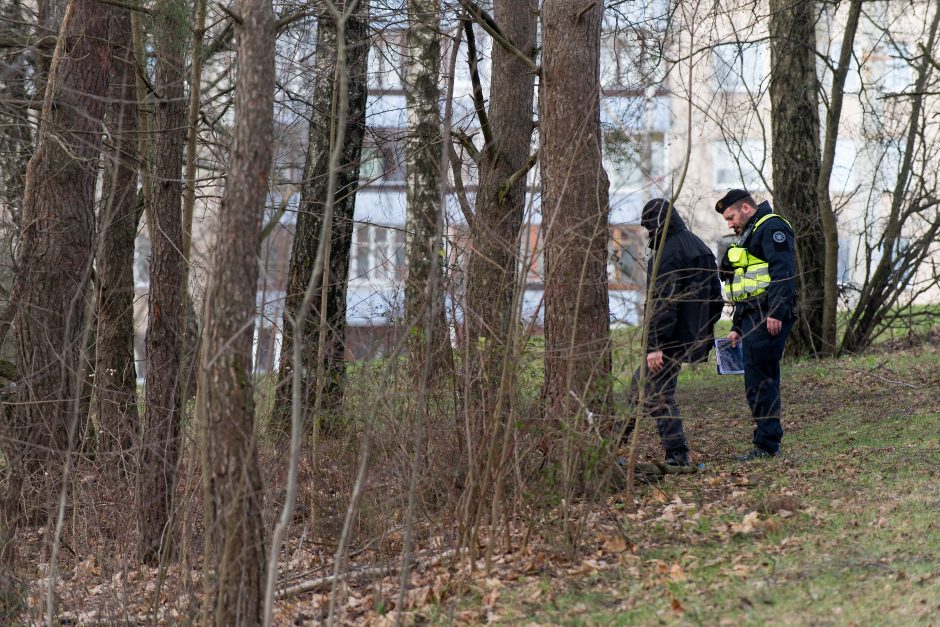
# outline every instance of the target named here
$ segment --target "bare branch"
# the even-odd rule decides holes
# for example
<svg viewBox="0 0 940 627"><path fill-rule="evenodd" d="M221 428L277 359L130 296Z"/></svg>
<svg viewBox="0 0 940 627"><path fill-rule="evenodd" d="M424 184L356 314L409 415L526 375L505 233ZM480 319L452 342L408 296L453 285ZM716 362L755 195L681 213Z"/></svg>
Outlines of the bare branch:
<svg viewBox="0 0 940 627"><path fill-rule="evenodd" d="M275 23L275 31L279 33L293 23L302 19L316 15L316 13L311 11L300 11L300 12L289 14L282 17Z"/></svg>
<svg viewBox="0 0 940 627"><path fill-rule="evenodd" d="M480 7L472 0L458 0L460 4L479 25L497 42L504 48L519 59L536 75L540 74L540 68L530 57L520 50L504 36L495 21Z"/></svg>
<svg viewBox="0 0 940 627"><path fill-rule="evenodd" d="M468 49L468 65L473 89L472 92L474 104L480 126L484 139L484 149L492 143L492 135L485 106L482 87L479 72L475 39L471 20L464 20L464 26Z"/></svg>
<svg viewBox="0 0 940 627"><path fill-rule="evenodd" d="M120 0L98 0L99 3L120 7L131 11L149 15L153 14L152 10L132 2L127 2Z"/></svg>
<svg viewBox="0 0 940 627"><path fill-rule="evenodd" d="M454 183L454 189L458 202L468 226L472 228L473 224L474 214L466 194L462 179L461 160L455 149L450 144L449 148L450 152L450 162Z"/></svg>
<svg viewBox="0 0 940 627"><path fill-rule="evenodd" d="M519 170L515 172L507 179L501 185L498 192L498 198L501 203L511 189L517 184L519 180L524 178L535 165L538 161L539 155L539 150L536 150L528 159Z"/></svg>
<svg viewBox="0 0 940 627"><path fill-rule="evenodd" d="M229 8L222 4L219 4L217 8L230 17L232 21L239 25L243 25L243 20L241 16L234 10Z"/></svg>
<svg viewBox="0 0 940 627"><path fill-rule="evenodd" d="M454 130L451 135L458 140L463 148L467 151L471 158L477 163L479 162L480 153L479 152L474 144L471 136L462 131Z"/></svg>

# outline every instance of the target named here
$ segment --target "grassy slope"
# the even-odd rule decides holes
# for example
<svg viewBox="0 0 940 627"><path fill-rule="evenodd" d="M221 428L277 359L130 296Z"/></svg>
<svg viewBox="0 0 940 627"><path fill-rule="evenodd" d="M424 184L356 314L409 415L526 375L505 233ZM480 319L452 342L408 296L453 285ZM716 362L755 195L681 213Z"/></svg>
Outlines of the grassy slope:
<svg viewBox="0 0 940 627"><path fill-rule="evenodd" d="M616 496L610 503L627 545L598 536L596 557L571 568L545 568L508 584L496 594L486 587L436 616L442 619L553 624L938 624L940 612L940 350L927 348L833 361L790 363L784 371L785 434L783 458L748 464L733 461L734 453L749 449L751 427L739 377L715 377L711 363L684 371L679 392L695 462L705 464L699 475L674 477L641 492L638 513L624 515ZM653 458L661 455L650 427L644 431L644 455ZM461 613L458 607L479 606L483 599L486 614Z"/></svg>

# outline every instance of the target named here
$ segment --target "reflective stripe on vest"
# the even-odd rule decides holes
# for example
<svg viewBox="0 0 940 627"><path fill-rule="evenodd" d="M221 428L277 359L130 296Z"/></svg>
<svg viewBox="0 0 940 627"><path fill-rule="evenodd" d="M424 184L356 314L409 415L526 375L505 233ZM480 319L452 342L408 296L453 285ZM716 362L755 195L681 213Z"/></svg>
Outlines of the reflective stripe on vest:
<svg viewBox="0 0 940 627"><path fill-rule="evenodd" d="M731 302L739 302L753 298L764 293L771 282L768 263L747 251L746 247L733 244L726 252L726 256L734 270L733 276L724 286L724 297ZM777 215L771 213L760 218L752 229L752 233L757 231L760 226L770 218L775 217L779 218L790 227L789 222Z"/></svg>

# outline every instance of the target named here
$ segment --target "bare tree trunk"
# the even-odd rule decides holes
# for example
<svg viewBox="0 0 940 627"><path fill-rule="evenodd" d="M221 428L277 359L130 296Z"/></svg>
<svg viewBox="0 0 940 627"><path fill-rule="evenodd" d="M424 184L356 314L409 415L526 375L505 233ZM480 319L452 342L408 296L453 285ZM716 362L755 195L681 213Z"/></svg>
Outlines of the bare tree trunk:
<svg viewBox="0 0 940 627"><path fill-rule="evenodd" d="M820 127L818 111L818 81L815 69L815 31L817 12L815 2L790 2L786 0L770 0L770 21L772 70L770 83L774 198L777 211L788 217L796 233L799 287L799 318L791 334L788 349L798 355L811 355L834 350L832 344L824 347L823 338L824 295L826 284L825 267L826 241L819 203L824 202L831 215L827 185L823 199L812 182L820 180ZM835 232L835 253L837 257L838 236Z"/></svg>
<svg viewBox="0 0 940 627"><path fill-rule="evenodd" d="M408 211L406 225L406 254L408 270L405 285L405 306L406 328L409 335L412 371L417 378L427 368L430 372L453 373L452 359L445 315L443 282L443 209L440 202L442 134L440 115L440 0L408 0L409 25L406 36L404 88L410 124L406 148L406 191Z"/></svg>
<svg viewBox="0 0 940 627"><path fill-rule="evenodd" d="M180 443L181 415L180 379L185 297L182 283L183 277L181 201L182 193L181 175L183 146L186 132L183 61L186 44L188 11L185 0L161 0L155 8L154 20L156 69L155 84L156 89L152 191L153 221L148 323L145 341L147 355L145 407L138 472L138 499L139 555L142 560L155 564L172 545L173 534L169 526Z"/></svg>
<svg viewBox="0 0 940 627"><path fill-rule="evenodd" d="M824 131L824 143L819 177L816 189L825 240L825 258L822 324L821 334L824 352L829 355L837 353L838 257L838 225L829 193L829 187L834 161L844 93L844 87L850 64L861 11L862 0L851 0L842 40L839 63L834 73Z"/></svg>
<svg viewBox="0 0 940 627"><path fill-rule="evenodd" d="M525 209L526 174L531 165L530 156L533 127L534 72L524 62L495 41L493 47L489 110L481 118L486 142L480 154L479 186L471 229L466 294L465 322L469 339L466 377L470 377L468 402L472 425L467 446L472 475L479 477L484 463L484 452L505 427L505 417L508 413L508 398L498 402L504 368L508 375L502 391L505 396L513 389L515 366L506 362L512 350L514 308L519 261L520 235ZM534 56L536 43L537 7L535 1L521 7L511 0L495 0L494 18L504 36L525 53ZM474 509L485 500L475 493L464 496Z"/></svg>
<svg viewBox="0 0 940 627"><path fill-rule="evenodd" d="M12 568L13 539L19 515L53 511L51 499L60 495L61 469L69 452L69 428L79 384L77 376L81 352L86 290L91 273L94 251L94 191L109 70L109 7L91 0L71 0L55 51L44 99L36 150L27 169L22 214L22 227L13 294L20 380L16 390L16 405L0 434L6 463L7 485L0 522L0 547L4 569ZM21 495L22 486L31 489L29 495Z"/></svg>
<svg viewBox="0 0 940 627"><path fill-rule="evenodd" d="M265 567L262 509L262 485L255 438L252 372L252 342L255 316L260 236L272 156L274 72L274 19L270 0L241 0L235 5L243 20L238 29L238 69L235 106L236 118L226 188L222 203L218 245L215 254L214 273L206 307L207 314L200 366L200 423L205 444L203 456L206 516L204 623L219 625L254 625L262 623Z"/></svg>
<svg viewBox="0 0 940 627"><path fill-rule="evenodd" d="M578 413L581 406L602 415L608 411L610 389L611 355L609 341L609 309L606 265L608 229L608 179L601 162L599 50L603 4L598 2L589 8L578 0L544 0L542 11L543 54L540 87L540 119L543 225L545 236L545 375L542 393L545 415L563 421Z"/></svg>
<svg viewBox="0 0 940 627"><path fill-rule="evenodd" d="M131 17L129 10L116 8L112 12L112 64L110 118L111 139L104 162L102 196L102 206L99 212L99 252L97 256L97 327L95 375L95 394L98 444L103 453L120 453L123 469L134 443L139 426L134 349L134 284L133 269L135 236L140 214L137 193L138 162L137 155L137 95Z"/></svg>
<svg viewBox="0 0 940 627"><path fill-rule="evenodd" d="M35 4L37 23L37 31L40 37L39 42L43 44L50 38L56 39L67 10L68 0L37 0ZM34 82L36 89L36 93L45 93L47 82L49 78L50 68L53 62L48 45L40 45L38 53L34 59L35 63L34 67L35 71Z"/></svg>
<svg viewBox="0 0 940 627"><path fill-rule="evenodd" d="M29 117L28 101L30 97L29 80L31 64L29 52L21 49L5 50L0 57L0 67L4 68L4 79L0 85L0 144L0 359L15 361L15 346L6 343L14 314L10 293L12 289L15 245L20 229L20 217L27 165L33 150L33 132ZM0 36L14 40L27 41L28 25L25 9L19 0L7 0L0 4Z"/></svg>
<svg viewBox="0 0 940 627"><path fill-rule="evenodd" d="M326 290L325 326L321 325L321 297L317 296L304 326L304 346L305 370L303 398L308 411L314 406L318 387L322 390L322 409L327 416L340 410L344 392L345 360L346 297L360 159L365 129L365 113L367 93L367 67L369 47L369 1L359 0L357 7L345 22L345 40L348 58L346 76L336 77L336 25L331 12L323 10L318 19L315 80L312 96L313 103L309 128L309 141L297 223L293 241L283 324L283 341L279 363L280 378L286 382L278 390L275 423L279 429L289 430L292 387L291 365L294 330L293 320L297 314L312 273L324 217L329 175L329 159L333 143L339 79L347 82L348 108L342 159L337 176L329 260L323 260L330 266ZM318 347L321 327L325 333L322 366ZM346 11L347 2L336 2L336 9ZM323 371L323 380L318 382L313 374Z"/></svg>

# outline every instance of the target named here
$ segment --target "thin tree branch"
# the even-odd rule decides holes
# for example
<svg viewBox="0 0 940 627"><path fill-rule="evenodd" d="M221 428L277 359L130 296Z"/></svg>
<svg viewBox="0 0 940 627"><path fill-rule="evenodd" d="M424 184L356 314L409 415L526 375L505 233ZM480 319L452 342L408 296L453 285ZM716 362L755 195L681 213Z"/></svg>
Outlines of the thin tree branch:
<svg viewBox="0 0 940 627"><path fill-rule="evenodd" d="M124 8L130 11L141 13L147 15L151 15L153 14L152 10L132 2L127 2L120 0L96 0L100 3Z"/></svg>
<svg viewBox="0 0 940 627"><path fill-rule="evenodd" d="M475 163L479 162L480 154L473 142L471 137L462 131L454 130L451 135L458 140L463 148L466 150Z"/></svg>
<svg viewBox="0 0 940 627"><path fill-rule="evenodd" d="M461 161L452 144L450 146L450 162L454 183L454 190L467 225L472 229L474 216L472 208L466 195L466 191L463 183L462 176Z"/></svg>
<svg viewBox="0 0 940 627"><path fill-rule="evenodd" d="M354 571L350 571L337 575L329 575L302 582L298 584L277 591L276 599L282 599L318 590L339 581L344 581L348 579L365 577L372 578L384 576L400 571L400 566L394 565L392 566L385 566L365 568ZM416 567L430 568L453 556L457 552L453 550L447 550L423 563L416 559L411 564Z"/></svg>
<svg viewBox="0 0 940 627"><path fill-rule="evenodd" d="M55 35L46 35L36 40L32 40L24 38L4 36L0 37L0 49L25 49L29 48L45 50L50 50L54 49L57 39Z"/></svg>
<svg viewBox="0 0 940 627"><path fill-rule="evenodd" d="M464 20L464 27L468 49L468 66L471 78L474 105L483 135L484 139L484 149L492 143L492 136L484 101L482 85L480 80L475 39L471 20Z"/></svg>
<svg viewBox="0 0 940 627"><path fill-rule="evenodd" d="M222 4L219 4L218 7L220 11L221 11L230 17L232 21L239 25L243 25L243 18L233 9L229 8Z"/></svg>
<svg viewBox="0 0 940 627"><path fill-rule="evenodd" d="M317 13L310 11L299 11L299 12L286 15L280 18L275 24L275 32L279 33L288 26L295 22L305 18L315 16Z"/></svg>
<svg viewBox="0 0 940 627"><path fill-rule="evenodd" d="M502 202L511 189L517 184L519 180L524 178L535 165L538 162L539 154L538 148L528 159L519 170L515 172L501 184L498 193L498 200Z"/></svg>
<svg viewBox="0 0 940 627"><path fill-rule="evenodd" d="M479 25L497 42L504 48L523 62L534 74L539 75L541 71L539 66L527 55L520 50L504 36L495 21L480 7L472 0L458 0L460 4Z"/></svg>

